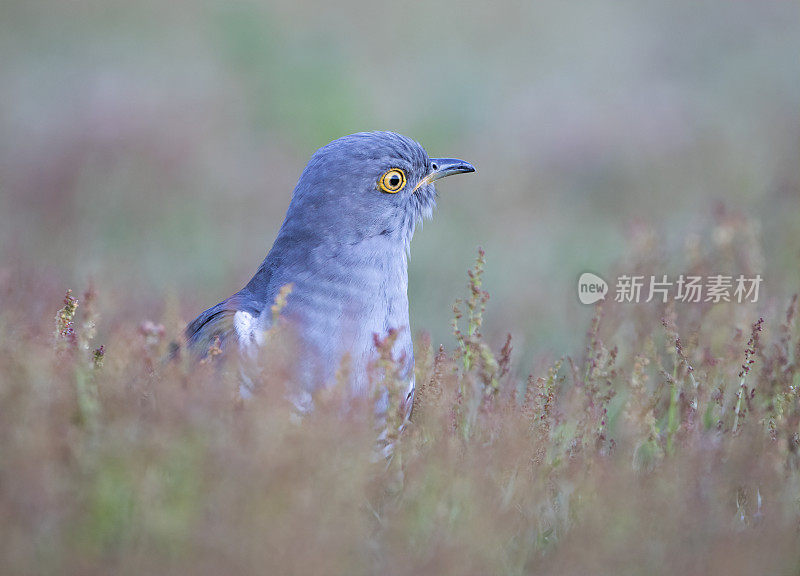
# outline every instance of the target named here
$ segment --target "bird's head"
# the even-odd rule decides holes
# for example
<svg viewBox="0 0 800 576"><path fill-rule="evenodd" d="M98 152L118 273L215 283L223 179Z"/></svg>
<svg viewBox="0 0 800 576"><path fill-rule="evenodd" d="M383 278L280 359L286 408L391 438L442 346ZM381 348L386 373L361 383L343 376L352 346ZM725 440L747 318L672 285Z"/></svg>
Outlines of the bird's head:
<svg viewBox="0 0 800 576"><path fill-rule="evenodd" d="M472 165L462 160L447 158L430 158L422 146L413 140L393 132L367 132L354 134L337 139L316 151L303 172L294 192L284 225L300 233L354 244L366 238L384 235L408 246L416 223L424 217L430 217L435 206L436 194L434 181L449 175L476 171Z"/></svg>

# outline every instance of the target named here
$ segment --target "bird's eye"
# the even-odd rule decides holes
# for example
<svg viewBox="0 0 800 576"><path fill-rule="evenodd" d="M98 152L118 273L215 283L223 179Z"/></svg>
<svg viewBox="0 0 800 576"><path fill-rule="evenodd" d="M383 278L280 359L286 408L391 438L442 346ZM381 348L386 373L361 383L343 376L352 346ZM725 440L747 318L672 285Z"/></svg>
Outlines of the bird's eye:
<svg viewBox="0 0 800 576"><path fill-rule="evenodd" d="M390 193L396 193L403 189L406 184L406 176L404 171L398 168L392 168L382 175L378 182L378 186L383 192Z"/></svg>

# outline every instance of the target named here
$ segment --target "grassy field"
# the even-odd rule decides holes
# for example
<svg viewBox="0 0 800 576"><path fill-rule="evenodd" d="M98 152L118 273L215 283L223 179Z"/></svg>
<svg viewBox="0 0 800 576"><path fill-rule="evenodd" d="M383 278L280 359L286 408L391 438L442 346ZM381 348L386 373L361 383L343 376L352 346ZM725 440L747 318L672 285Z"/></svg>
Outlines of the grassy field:
<svg viewBox="0 0 800 576"><path fill-rule="evenodd" d="M426 334L417 335L417 395L412 421L397 441L391 459L376 457L376 434L369 401L344 413L336 389L321 397L317 412L298 423L286 399L279 370L267 371L253 400L238 401L236 377L219 368L217 356L200 365L183 360L163 362L169 343L163 324L119 325L102 344L93 336L102 311L92 290L76 297L68 294L49 326L26 326L21 311L37 307L36 279L3 276L0 354L2 556L6 573L103 574L189 573L406 574L792 574L800 570L800 333L797 296L774 307L749 308L736 303L652 306L607 302L597 305L580 355L537 359L529 375L511 370L514 341L497 350L485 344L480 331L488 295L482 290L483 258L469 276L468 289L453 318L456 348L435 350ZM693 254L692 271L702 271L713 262L748 259L750 249L735 231L725 246Z"/></svg>
<svg viewBox="0 0 800 576"><path fill-rule="evenodd" d="M67 2L13 0L0 4L0 574L800 574L800 139L800 9L789 2L565 2L419 3L187 0L166 3L83 0ZM336 389L320 397L318 410L299 424L284 399L281 370L265 372L258 394L244 404L236 397L237 381L217 359L201 364L162 361L187 322L249 280L276 235L299 174L313 151L339 135L373 129L394 130L419 140L433 156L465 158L478 172L441 182L436 217L415 233L409 264L409 297L416 350L418 394L414 415L389 460L375 458L376 434L368 403L345 411ZM631 275L763 276L758 302L614 302L615 279ZM588 270L612 284L608 299L593 306L579 303L576 279ZM485 262L473 269L478 244L486 249Z"/></svg>

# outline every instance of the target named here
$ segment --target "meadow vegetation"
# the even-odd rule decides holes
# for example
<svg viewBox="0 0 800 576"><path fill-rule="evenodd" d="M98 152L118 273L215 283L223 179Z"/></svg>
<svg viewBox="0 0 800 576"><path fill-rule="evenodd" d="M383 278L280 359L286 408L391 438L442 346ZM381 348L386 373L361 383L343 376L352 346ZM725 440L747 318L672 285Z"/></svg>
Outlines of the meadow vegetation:
<svg viewBox="0 0 800 576"><path fill-rule="evenodd" d="M21 311L38 296L29 282L9 274L2 276L0 327L0 545L5 573L102 574L291 574L789 574L800 570L800 341L797 298L751 306L734 303L620 304L610 298L598 304L586 332L584 350L555 358L540 354L526 371L514 368L514 341L493 348L480 333L484 315L492 311L482 278L494 272L482 251L468 278L468 292L453 307L454 350L435 349L424 332L416 337L418 390L412 420L395 440L392 457L378 458L370 398L347 409L337 388L320 395L315 413L299 421L285 397L282 370L265 371L256 396L242 403L235 372L224 369L217 354L198 364L183 356L168 362L174 318L119 323L101 344L94 335L103 313L93 289L50 304L56 323L26 324ZM670 258L694 271L717 272L722 264L742 267L757 251L746 225L728 218L711 225L707 242ZM402 388L389 377L382 386Z"/></svg>

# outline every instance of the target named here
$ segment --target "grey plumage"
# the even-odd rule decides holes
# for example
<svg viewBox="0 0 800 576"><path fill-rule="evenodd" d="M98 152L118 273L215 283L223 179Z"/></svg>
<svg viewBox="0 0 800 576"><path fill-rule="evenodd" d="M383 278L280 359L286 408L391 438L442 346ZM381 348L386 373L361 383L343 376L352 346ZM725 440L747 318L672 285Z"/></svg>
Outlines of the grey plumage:
<svg viewBox="0 0 800 576"><path fill-rule="evenodd" d="M399 331L393 350L394 358L402 360L401 375L411 383L410 401L413 391L413 349L409 324L407 258L416 222L430 216L435 206L436 192L433 182L444 175L475 171L469 163L453 159L431 159L419 143L393 132L357 133L337 139L315 152L301 175L275 243L253 278L242 290L198 316L186 329L188 345L201 356L218 337L225 351L235 342L238 349L252 356L257 352L261 336L272 322L271 306L283 285L294 285L280 318L294 328L300 353L293 385L307 396L318 388L331 383L344 353L350 356L352 372L351 389L353 394L368 393L367 364L375 358L374 333L383 339L391 329ZM382 183L390 188L405 183L398 191L382 188Z"/></svg>

